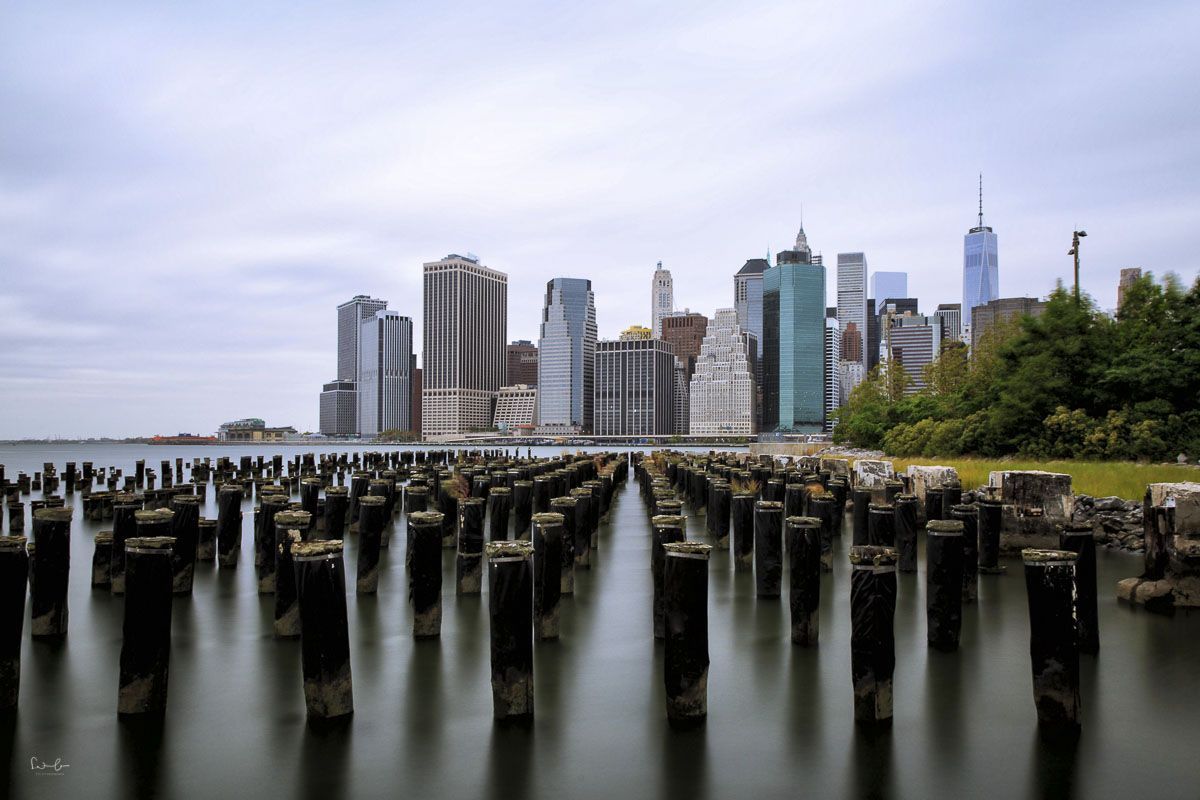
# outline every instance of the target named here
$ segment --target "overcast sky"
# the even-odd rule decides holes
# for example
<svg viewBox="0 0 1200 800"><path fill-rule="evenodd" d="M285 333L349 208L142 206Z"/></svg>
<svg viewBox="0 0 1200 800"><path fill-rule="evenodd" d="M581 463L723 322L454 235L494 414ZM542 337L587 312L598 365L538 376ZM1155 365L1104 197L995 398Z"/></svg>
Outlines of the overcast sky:
<svg viewBox="0 0 1200 800"><path fill-rule="evenodd" d="M335 371L335 305L359 292L381 297L420 326L420 263L467 250L509 275L509 337L535 339L545 281L558 275L593 279L601 337L649 320L649 283L657 259L674 273L677 305L706 313L732 304L732 275L745 261L789 246L803 216L810 243L832 265L839 251L865 251L870 270L907 270L910 290L928 310L961 297L962 234L975 222L977 173L984 173L986 222L999 234L1001 295L1043 295L1070 273L1070 231L1085 227L1083 288L1111 308L1119 269L1131 265L1194 279L1200 214L1200 3L771 3L247 3L4 3L0 22L0 437L211 432L223 421L248 415L315 430L320 387Z"/></svg>

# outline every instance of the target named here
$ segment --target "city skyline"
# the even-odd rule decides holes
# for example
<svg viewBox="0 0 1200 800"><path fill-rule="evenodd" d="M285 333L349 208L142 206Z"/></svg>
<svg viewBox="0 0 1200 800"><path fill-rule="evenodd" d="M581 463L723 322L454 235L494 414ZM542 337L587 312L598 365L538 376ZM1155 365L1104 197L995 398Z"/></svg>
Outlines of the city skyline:
<svg viewBox="0 0 1200 800"><path fill-rule="evenodd" d="M7 356L0 368L0 436L127 435L211 430L221 420L260 415L305 431L318 428L313 391L337 375L327 344L335 335L328 305L359 293L390 298L397 312L418 319L422 262L468 249L510 276L510 339L536 339L542 286L562 271L562 252L572 252L571 273L593 280L601 338L646 319L645 289L658 259L674 272L676 306L707 312L730 305L730 276L746 261L786 247L801 217L825 256L860 251L882 269L904 269L924 311L961 299L962 234L974 223L978 172L988 177L987 220L1004 237L999 295L1041 297L1070 277L1069 233L1084 228L1082 287L1105 308L1113 308L1121 268L1197 275L1185 222L1200 208L1195 152L1197 56L1187 44L1200 10L1185 3L1094 7L1083 20L1071 6L1044 8L1034 28L1021 8L924 5L878 10L754 2L734 9L640 10L618 6L570 10L533 4L509 10L287 9L285 26L272 8L214 10L200 25L190 8L165 8L152 17L133 7L7 7L2 13L0 99L11 112L0 159L3 286L0 321ZM807 30L804 53L757 46L781 30ZM430 70L448 36L476 55ZM471 123L433 136L430 121L458 114ZM109 366L114 346L136 346L136 362ZM66 313L42 320L47 286ZM699 111L710 121L702 127L677 124ZM1020 61L996 56L1017 51L1038 54ZM239 390L214 397L216 382Z"/></svg>

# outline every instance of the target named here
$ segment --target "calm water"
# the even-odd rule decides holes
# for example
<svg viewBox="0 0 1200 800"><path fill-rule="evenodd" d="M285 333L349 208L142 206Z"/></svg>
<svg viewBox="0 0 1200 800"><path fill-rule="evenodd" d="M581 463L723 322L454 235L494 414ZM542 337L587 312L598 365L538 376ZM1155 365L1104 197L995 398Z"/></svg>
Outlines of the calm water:
<svg viewBox="0 0 1200 800"><path fill-rule="evenodd" d="M874 737L858 733L852 723L846 536L835 542L835 573L823 577L820 647L802 650L789 642L786 598L757 601L751 574L733 573L728 553L714 553L710 567L710 716L704 729L680 733L667 728L662 687L662 650L651 637L648 525L634 487L618 493L592 570L577 573L575 599L563 599L561 641L536 645L536 722L531 730L496 728L492 723L486 597L456 598L452 556L446 552L443 630L440 641L413 642L403 566L403 531L393 535L377 597L349 597L356 713L347 727L316 733L305 724L297 641L277 641L271 636L272 600L255 592L249 515L238 569L199 568L193 597L175 599L168 713L157 727L117 722L116 703L123 600L89 588L91 538L101 524L75 520L69 635L60 645L25 639L20 714L0 721L0 797L310 797L351 796L612 798L821 796L974 797L1066 796L1139 798L1200 796L1200 615L1163 618L1116 605L1114 581L1140 572L1138 557L1100 552L1102 652L1083 660L1084 729L1077 745L1045 743L1038 736L1030 686L1027 608L1019 563L1010 560L1007 576L980 576L980 603L965 609L962 648L952 655L929 651L925 644L923 573L900 576L894 729ZM9 474L71 459L132 468L133 460L239 454L237 448L8 447L0 447ZM59 776L32 773L29 758L70 764ZM353 572L357 542L349 540L345 559ZM704 520L692 519L692 530L700 536ZM205 514L215 517L213 491ZM282 447L245 452L291 452Z"/></svg>

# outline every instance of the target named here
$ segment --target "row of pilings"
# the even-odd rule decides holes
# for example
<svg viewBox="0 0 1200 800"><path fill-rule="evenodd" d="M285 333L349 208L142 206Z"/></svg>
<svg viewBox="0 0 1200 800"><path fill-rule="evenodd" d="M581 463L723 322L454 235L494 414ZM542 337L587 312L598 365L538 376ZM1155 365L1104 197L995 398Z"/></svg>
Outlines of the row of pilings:
<svg viewBox="0 0 1200 800"><path fill-rule="evenodd" d="M139 461L124 483L148 487L140 491L91 489L120 482L121 470L87 464L77 480L73 463L65 469L67 491L81 493L85 517L112 525L95 535L89 579L93 588L125 597L117 710L120 715L163 713L167 707L172 595L192 593L196 569L237 569L243 553L243 501L252 500L253 564L258 592L273 599L275 638L298 639L307 713L314 722L345 717L354 711L343 542L348 535L359 537L353 590L360 595L377 593L381 561L398 518L406 517L404 554L415 638L436 638L441 631L443 555L454 558L457 594L481 594L487 563L491 623L494 712L499 721L533 717L532 641L558 638L559 604L574 593L574 570L591 568L601 523L628 471L628 457L606 453L539 459L505 451L400 451L391 453L303 454L286 462L281 458L194 460L190 481L153 489L153 473ZM32 513L32 539L13 533L0 537L0 710L18 706L21 646L28 585L33 639L67 637L72 509L58 496L46 496ZM209 483L216 492L217 520L207 520L199 514ZM163 462L162 475L183 475L184 467ZM56 473L49 463L37 478Z"/></svg>
<svg viewBox="0 0 1200 800"><path fill-rule="evenodd" d="M869 487L852 485L850 477L820 469L819 458L782 459L714 452L704 455L659 450L649 457L635 456L635 473L651 524L651 563L655 636L667 640L666 680L669 716L680 721L705 717L708 655L703 573L695 573L710 549L731 549L734 570L753 571L756 596L765 603L780 598L787 579L792 643L813 647L819 640L821 574L830 572L833 536L842 535L844 515L849 515L850 550L851 679L856 722L868 725L891 725L895 662L894 619L900 573L918 572L918 534L925 533L926 624L928 646L945 652L959 649L963 605L978 602L980 576L1000 574L1001 500L990 495L966 504L958 481L926 488L924 503L912 493L905 477ZM1095 654L1099 648L1095 547L1090 527L1060 526L1058 550L1028 549L1022 552L1030 620L1030 657L1034 704L1040 725L1073 730L1080 724L1079 653ZM688 540L687 511L704 516L704 530ZM674 563L687 563L690 589L671 576Z"/></svg>
<svg viewBox="0 0 1200 800"><path fill-rule="evenodd" d="M305 697L311 718L341 717L353 710L342 541L358 535L355 593L378 592L380 564L397 518L407 515L405 550L414 638L433 638L441 634L442 558L453 557L456 594L481 594L486 567L491 616L494 713L499 720L532 715L532 642L559 636L559 605L574 594L574 570L591 568L599 527L630 462L612 454L541 459L504 452L398 451L389 453L305 454L284 458L193 459L189 482L182 463L160 465L164 485L153 489L155 473L139 461L133 475L85 462L82 473L68 463L61 485L81 495L85 516L113 524L95 537L90 581L127 599L118 708L125 714L165 708L171 595L191 593L196 568L237 569L242 555L243 501L253 500L253 564L259 592L274 599L274 635L301 640ZM782 597L786 572L792 641L801 647L819 644L821 576L832 571L833 541L850 515L852 679L856 720L873 725L891 720L897 574L917 571L919 531L925 530L928 644L943 651L959 648L963 604L977 602L979 577L999 572L1000 503L988 496L966 504L959 484L927 487L923 503L901 479L868 489L805 460L779 462L730 453L688 454L658 451L632 457L651 535L653 634L664 641L668 718L676 725L704 720L707 706L707 561L712 548L731 551L734 569L753 571L756 595L765 602ZM1024 561L1031 621L1031 664L1038 719L1047 724L1079 724L1079 653L1098 650L1094 545L1089 531L1064 528L1057 551L1026 551ZM65 636L72 510L51 494L32 512L33 541L19 535L0 536L0 702L16 703L27 575L33 637ZM216 495L217 520L203 519L198 512L210 483ZM6 502L21 504L22 482L8 483L0 474ZM58 472L48 463L37 478L58 487ZM705 523L689 535L687 511Z"/></svg>

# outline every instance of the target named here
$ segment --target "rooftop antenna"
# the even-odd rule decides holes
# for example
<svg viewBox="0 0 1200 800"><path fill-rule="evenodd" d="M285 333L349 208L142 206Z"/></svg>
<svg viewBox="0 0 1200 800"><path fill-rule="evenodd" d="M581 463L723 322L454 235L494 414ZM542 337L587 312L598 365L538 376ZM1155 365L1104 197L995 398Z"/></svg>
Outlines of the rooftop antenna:
<svg viewBox="0 0 1200 800"><path fill-rule="evenodd" d="M979 175L979 212L978 216L979 220L979 227L982 228L983 226L982 195L982 172Z"/></svg>

